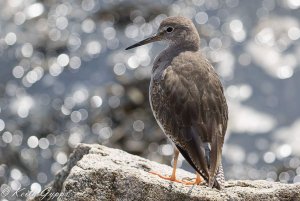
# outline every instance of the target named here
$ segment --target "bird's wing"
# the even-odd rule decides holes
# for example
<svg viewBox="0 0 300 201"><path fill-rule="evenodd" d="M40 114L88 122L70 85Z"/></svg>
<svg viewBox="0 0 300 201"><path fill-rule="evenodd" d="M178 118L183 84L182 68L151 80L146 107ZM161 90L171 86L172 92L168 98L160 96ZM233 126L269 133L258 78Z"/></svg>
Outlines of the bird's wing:
<svg viewBox="0 0 300 201"><path fill-rule="evenodd" d="M173 127L172 135L175 135L175 144L186 159L203 178L208 182L210 186L217 185L214 179L221 161L222 147L224 141L224 137L227 125L228 114L226 101L223 92L223 88L218 76L208 62L188 60L182 60L170 66L165 70L163 78L161 82L161 87L171 109L170 114L172 114L170 120ZM206 147L208 142L210 147ZM207 148L211 150L207 153Z"/></svg>

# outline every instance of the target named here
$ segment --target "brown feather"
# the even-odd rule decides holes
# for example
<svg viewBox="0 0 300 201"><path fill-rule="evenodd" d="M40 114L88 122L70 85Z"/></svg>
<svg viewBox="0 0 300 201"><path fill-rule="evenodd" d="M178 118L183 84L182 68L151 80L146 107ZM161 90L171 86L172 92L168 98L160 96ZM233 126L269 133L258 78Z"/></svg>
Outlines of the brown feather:
<svg viewBox="0 0 300 201"><path fill-rule="evenodd" d="M196 28L193 24L191 20L184 17L170 17L163 20L159 27L157 34L126 48L129 49L152 42L160 40L168 41L169 46L159 54L153 65L150 86L150 103L154 116L166 135L172 140L189 163L210 185L218 188L222 187L218 181L224 181L224 177L221 162L222 147L224 142L224 136L227 128L228 110L221 83L218 76L209 62L199 53L200 38ZM169 27L173 28L171 32L166 31Z"/></svg>
<svg viewBox="0 0 300 201"><path fill-rule="evenodd" d="M167 136L171 138L175 144L181 148L181 152L185 152L183 155L187 160L207 181L211 186L214 185L214 180L221 162L221 155L227 123L227 107L221 83L218 76L211 65L205 60L199 52L191 52L187 51L180 54L171 61L169 66L164 70L162 79L157 82L153 81L152 85L156 90L150 89L150 93L155 90L157 94L151 93L153 110L157 119L161 124ZM205 142L211 143L211 151L209 164L204 160L205 153L201 148ZM156 100L156 96L160 97L160 100ZM193 139L193 142L186 139ZM206 171L209 165L209 171ZM181 136L184 135L185 139ZM167 121L165 118L169 118Z"/></svg>

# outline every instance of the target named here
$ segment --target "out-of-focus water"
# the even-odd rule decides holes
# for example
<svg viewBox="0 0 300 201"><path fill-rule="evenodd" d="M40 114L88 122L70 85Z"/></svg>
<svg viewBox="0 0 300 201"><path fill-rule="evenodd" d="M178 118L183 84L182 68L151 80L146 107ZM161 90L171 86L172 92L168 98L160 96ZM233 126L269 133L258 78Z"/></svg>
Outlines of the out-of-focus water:
<svg viewBox="0 0 300 201"><path fill-rule="evenodd" d="M299 0L265 0L261 1L229 0L224 1L212 0L173 1L169 0L152 1L99 1L93 0L57 1L12 0L0 2L0 136L0 175L1 189L11 188L15 190L22 186L38 193L65 164L72 149L79 143L98 143L122 149L159 162L170 164L173 151L172 146L159 129L151 113L148 101L148 86L152 63L156 53L164 48L164 43L151 44L126 52L124 48L154 33L163 18L173 15L183 15L193 20L201 36L201 48L218 71L223 81L229 106L229 123L223 161L227 179L264 179L291 183L300 182L300 118L299 95L300 75L300 47ZM181 156L179 164L185 169L192 170Z"/></svg>

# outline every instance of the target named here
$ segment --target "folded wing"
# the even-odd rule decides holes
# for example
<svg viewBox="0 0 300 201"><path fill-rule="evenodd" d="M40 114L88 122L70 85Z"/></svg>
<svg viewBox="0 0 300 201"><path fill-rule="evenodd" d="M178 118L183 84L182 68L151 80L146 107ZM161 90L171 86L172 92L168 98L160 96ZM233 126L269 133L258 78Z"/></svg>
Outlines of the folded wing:
<svg viewBox="0 0 300 201"><path fill-rule="evenodd" d="M196 63L193 61L183 61L182 65L170 66L166 69L160 86L164 94L165 100L169 105L170 113L169 123L172 128L171 132L173 136L172 138L177 147L185 158L194 169L208 182L209 186L213 186L219 188L215 177L221 162L222 148L227 125L228 114L226 101L223 92L223 88L218 76L209 63Z"/></svg>

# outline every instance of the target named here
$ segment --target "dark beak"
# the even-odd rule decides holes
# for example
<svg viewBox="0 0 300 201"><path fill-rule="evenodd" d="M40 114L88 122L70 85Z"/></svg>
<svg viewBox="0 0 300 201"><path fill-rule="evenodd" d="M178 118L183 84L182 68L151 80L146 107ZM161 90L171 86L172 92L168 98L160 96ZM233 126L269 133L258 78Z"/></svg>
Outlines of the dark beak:
<svg viewBox="0 0 300 201"><path fill-rule="evenodd" d="M125 50L127 50L138 47L139 46L140 46L153 42L161 40L161 34L155 34L157 35L152 36L137 43L133 45L126 48Z"/></svg>

